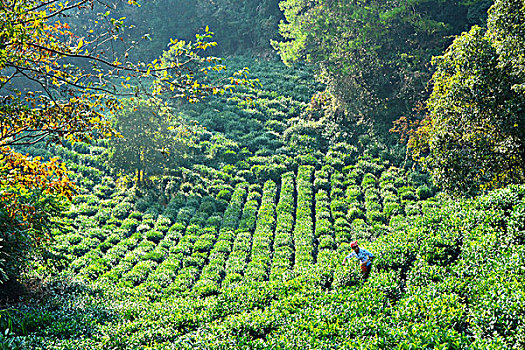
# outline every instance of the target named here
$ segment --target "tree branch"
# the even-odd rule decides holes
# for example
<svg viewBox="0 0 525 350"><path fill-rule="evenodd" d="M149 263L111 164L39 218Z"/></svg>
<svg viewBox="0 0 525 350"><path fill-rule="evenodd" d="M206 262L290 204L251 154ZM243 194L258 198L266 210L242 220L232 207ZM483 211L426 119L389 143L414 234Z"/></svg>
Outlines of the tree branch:
<svg viewBox="0 0 525 350"><path fill-rule="evenodd" d="M48 77L53 78L59 80L63 82L67 85L85 91L91 90L114 95L119 96L135 96L131 93L121 93L114 91L95 86L91 86L91 87L78 84L70 81L64 78L44 72L34 68L17 66L12 62L8 62L9 66L17 69L23 75L28 79L32 81L37 82L42 88L46 90L51 99L51 95L46 86L39 80L28 75L23 72L25 71L29 71L44 77Z"/></svg>

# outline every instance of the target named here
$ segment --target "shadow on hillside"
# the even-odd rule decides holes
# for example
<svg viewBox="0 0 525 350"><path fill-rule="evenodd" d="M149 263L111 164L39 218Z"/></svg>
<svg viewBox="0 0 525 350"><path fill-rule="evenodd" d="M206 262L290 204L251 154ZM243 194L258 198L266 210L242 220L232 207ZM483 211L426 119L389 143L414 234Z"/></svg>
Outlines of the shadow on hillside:
<svg viewBox="0 0 525 350"><path fill-rule="evenodd" d="M0 306L0 330L10 328L12 333L21 336L48 336L64 339L82 336L89 337L95 333L100 325L114 320L119 316L110 307L101 289L96 288L81 281L66 278L61 280L57 279L36 285L24 285L19 282L13 283L9 290L9 298L5 297L3 302Z"/></svg>
<svg viewBox="0 0 525 350"><path fill-rule="evenodd" d="M13 304L17 302L22 298L27 295L31 287L27 284L22 283L16 279L11 279L0 285L0 310L9 307L9 305Z"/></svg>

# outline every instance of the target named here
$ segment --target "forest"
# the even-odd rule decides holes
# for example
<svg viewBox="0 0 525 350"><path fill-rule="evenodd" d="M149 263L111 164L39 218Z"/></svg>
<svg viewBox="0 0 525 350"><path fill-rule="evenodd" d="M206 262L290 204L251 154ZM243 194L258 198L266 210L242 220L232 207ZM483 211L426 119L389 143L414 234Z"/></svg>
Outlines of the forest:
<svg viewBox="0 0 525 350"><path fill-rule="evenodd" d="M0 0L0 349L92 350L349 349L525 349L525 28L525 0Z"/></svg>

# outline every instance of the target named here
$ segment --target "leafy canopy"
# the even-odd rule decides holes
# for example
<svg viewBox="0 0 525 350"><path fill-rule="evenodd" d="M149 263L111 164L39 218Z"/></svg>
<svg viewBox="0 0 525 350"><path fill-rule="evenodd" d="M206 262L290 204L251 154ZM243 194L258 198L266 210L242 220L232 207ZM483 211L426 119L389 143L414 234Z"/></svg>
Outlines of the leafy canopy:
<svg viewBox="0 0 525 350"><path fill-rule="evenodd" d="M302 59L318 64L320 80L327 84L327 91L333 104L328 108L353 119L391 121L408 114L425 95L425 87L431 73L428 64L432 56L440 53L446 46L446 36L460 32L468 21L467 16L469 8L481 2L459 3L451 1L432 1L422 0L408 1L315 0L307 1L287 0L279 3L287 22L281 22L280 31L285 40L274 43L285 63L290 63Z"/></svg>
<svg viewBox="0 0 525 350"><path fill-rule="evenodd" d="M428 113L422 124L412 136L409 144L412 154L433 176L437 183L449 192L461 194L475 194L482 190L499 187L512 183L522 183L525 177L525 97L524 93L525 69L525 4L518 0L497 0L489 11L488 26L486 30L476 26L469 31L456 38L445 54L434 59L437 70L433 77L433 91L427 103Z"/></svg>
<svg viewBox="0 0 525 350"><path fill-rule="evenodd" d="M0 53L0 143L3 155L2 166L13 178L24 164L19 164L20 169L12 169L12 164L4 160L10 157L24 158L11 148L20 145L30 145L41 141L56 142L65 139L72 142L116 134L107 116L121 108L120 98L140 94L155 96L168 91L170 97L187 99L191 102L195 102L205 95L222 93L247 82L247 68L226 77L211 76L210 72L217 72L225 69L218 58L205 55L205 50L217 44L209 40L213 35L206 26L204 34L198 34L194 42L171 40L168 50L159 58L150 63L128 61L128 51L111 51L111 42L123 40L121 33L126 27L124 18L116 19L111 17L110 11L100 15L100 21L106 21L106 30L90 30L86 33L74 33L69 25L60 20L65 16L82 16L82 11L87 11L95 5L93 0L79 0L72 2L26 0L11 2L3 2L0 6L2 27ZM54 172L63 185L62 192L66 192L71 185L63 173ZM39 161L26 158L27 164L37 164L26 168L45 172ZM37 89L19 88L24 84L33 84ZM128 4L138 6L137 2L129 0ZM44 181L42 185L51 190L50 186Z"/></svg>
<svg viewBox="0 0 525 350"><path fill-rule="evenodd" d="M129 173L136 173L139 181L148 175L167 174L172 169L176 169L182 159L189 156L195 132L192 128L182 121L180 116L176 115L170 108L154 99L144 100L130 99L124 103L124 108L116 112L113 122L121 137L110 139L110 150L109 165L114 169L124 174Z"/></svg>

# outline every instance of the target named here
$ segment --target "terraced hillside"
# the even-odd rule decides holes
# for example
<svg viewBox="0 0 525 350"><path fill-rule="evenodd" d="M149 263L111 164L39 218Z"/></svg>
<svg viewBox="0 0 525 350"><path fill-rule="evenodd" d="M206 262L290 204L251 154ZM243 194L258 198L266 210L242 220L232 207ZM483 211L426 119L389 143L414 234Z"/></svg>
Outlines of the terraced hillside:
<svg viewBox="0 0 525 350"><path fill-rule="evenodd" d="M361 161L340 171L328 165L317 170L312 165L297 165L297 171L288 171L280 175L279 181L267 180L261 185L244 181L235 183L224 182L209 187L205 193L186 192L185 182L177 188L174 180L164 179L166 186L157 198L153 197L158 190L142 190L117 182L110 176L101 177L101 183L84 189L85 194L77 195L64 220L66 230L56 230L52 248L55 255L63 258L63 269L84 280L140 290L145 295L152 293L162 296L193 291L202 296L217 294L221 287L242 281L263 281L289 279L302 274L308 275L319 262L329 263L348 252L350 240L371 240L390 231L389 223L404 217L400 214L419 215L422 209L435 205L435 201L419 201L416 191L420 196L429 195L428 183L411 183L404 171L377 160L373 161ZM197 178L204 183L219 182L216 178L208 178L202 173L186 170L183 175ZM97 175L84 177L80 183L95 183ZM102 170L87 167L95 174ZM200 170L212 171L201 165Z"/></svg>
<svg viewBox="0 0 525 350"><path fill-rule="evenodd" d="M308 107L308 100L295 97L298 84L290 84L285 90L276 77L285 73L306 80L297 71L271 68L281 94L273 93L267 85L251 93L259 98L256 105L238 105L238 99L214 101L185 113L209 128L199 136L200 160L173 170L172 174L154 177L141 186L113 172L107 165L108 150L105 143L67 145L50 150L67 161L78 185L78 194L62 220L62 228L53 230L53 244L27 275L43 282L39 290L1 314L0 329L9 327L12 332L0 340L22 349L455 349L522 348L525 344L525 320L520 310L525 309L525 187L511 187L474 200L448 201L437 194L427 175L404 164L395 146L385 146L365 134L353 145L327 142L318 149L320 137L295 118ZM362 282L357 266L341 267L341 261L350 251L350 242L356 239L376 256L370 280ZM244 117L254 121L253 127L239 131L234 124L244 125ZM50 155L41 149L30 149L35 154ZM213 126L216 119L226 123Z"/></svg>

